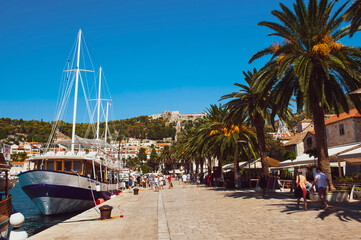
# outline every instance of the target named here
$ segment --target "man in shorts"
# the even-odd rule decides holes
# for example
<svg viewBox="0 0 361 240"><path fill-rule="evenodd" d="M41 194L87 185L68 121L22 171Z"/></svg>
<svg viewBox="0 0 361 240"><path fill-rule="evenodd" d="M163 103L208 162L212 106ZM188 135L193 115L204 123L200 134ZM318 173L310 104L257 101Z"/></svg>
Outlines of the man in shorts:
<svg viewBox="0 0 361 240"><path fill-rule="evenodd" d="M150 190L153 190L154 178L153 174L151 174L148 179L150 188L152 189Z"/></svg>
<svg viewBox="0 0 361 240"><path fill-rule="evenodd" d="M187 180L187 175L185 174L183 174L182 179L184 188L185 186L186 188Z"/></svg>
<svg viewBox="0 0 361 240"><path fill-rule="evenodd" d="M164 183L164 179L163 175L160 175L159 178L159 182L160 190L163 190Z"/></svg>
<svg viewBox="0 0 361 240"><path fill-rule="evenodd" d="M157 175L156 175L154 179L154 181L155 191L158 192L159 190L159 179Z"/></svg>
<svg viewBox="0 0 361 240"><path fill-rule="evenodd" d="M325 199L327 186L328 184L329 190L330 188L330 182L327 175L321 171L321 170L318 166L316 169L317 175L316 173L315 179L311 187L311 191L313 190L313 186L317 183L318 189L318 194L321 200L321 208L325 208L325 209L329 208L329 206L326 201ZM326 184L327 182L327 185Z"/></svg>

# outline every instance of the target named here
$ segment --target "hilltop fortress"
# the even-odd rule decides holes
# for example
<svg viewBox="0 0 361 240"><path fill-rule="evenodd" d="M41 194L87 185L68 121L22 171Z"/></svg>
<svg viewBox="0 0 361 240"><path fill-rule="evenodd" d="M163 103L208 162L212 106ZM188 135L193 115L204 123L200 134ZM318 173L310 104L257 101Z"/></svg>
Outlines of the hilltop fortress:
<svg viewBox="0 0 361 240"><path fill-rule="evenodd" d="M162 114L154 114L149 117L154 120L156 119L163 118L165 121L170 122L176 123L190 120L191 121L195 121L193 120L204 118L206 115L206 113L193 113L181 114L180 111L163 111Z"/></svg>

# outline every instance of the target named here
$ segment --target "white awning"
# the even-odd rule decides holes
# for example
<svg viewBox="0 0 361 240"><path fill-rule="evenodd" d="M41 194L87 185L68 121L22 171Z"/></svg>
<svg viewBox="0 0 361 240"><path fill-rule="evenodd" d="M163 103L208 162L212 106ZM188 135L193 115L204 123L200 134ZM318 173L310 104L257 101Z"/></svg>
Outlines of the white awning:
<svg viewBox="0 0 361 240"><path fill-rule="evenodd" d="M330 157L330 162L338 162L336 161L341 160L343 161L345 153L346 154L350 154L350 152L356 152L360 151L361 154L361 143L359 142L357 143L350 144L338 146L328 148L328 153ZM281 162L280 161L279 167L282 168L289 168L303 166L312 166L312 165L316 166L317 164L317 157L311 157L307 154L303 154L299 156L294 160L288 160Z"/></svg>

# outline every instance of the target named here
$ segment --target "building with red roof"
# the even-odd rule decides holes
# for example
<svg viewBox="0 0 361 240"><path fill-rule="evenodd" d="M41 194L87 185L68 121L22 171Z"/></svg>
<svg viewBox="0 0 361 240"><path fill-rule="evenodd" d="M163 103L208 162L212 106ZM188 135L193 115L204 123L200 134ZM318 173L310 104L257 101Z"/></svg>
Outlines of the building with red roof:
<svg viewBox="0 0 361 240"><path fill-rule="evenodd" d="M336 115L325 121L326 126L326 130L327 144L329 147L347 144L361 142L361 115L356 108L351 110L347 114L346 112L342 113L337 116Z"/></svg>

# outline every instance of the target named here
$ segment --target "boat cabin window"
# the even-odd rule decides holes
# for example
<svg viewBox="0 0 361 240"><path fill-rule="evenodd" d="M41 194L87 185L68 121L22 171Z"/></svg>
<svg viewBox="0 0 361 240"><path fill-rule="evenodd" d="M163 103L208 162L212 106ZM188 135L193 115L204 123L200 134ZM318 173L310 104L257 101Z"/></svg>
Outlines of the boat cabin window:
<svg viewBox="0 0 361 240"><path fill-rule="evenodd" d="M65 160L64 163L64 171L72 171L72 161L70 160Z"/></svg>
<svg viewBox="0 0 361 240"><path fill-rule="evenodd" d="M45 164L43 160L37 160L35 164L35 169L40 170L44 170L45 168Z"/></svg>
<svg viewBox="0 0 361 240"><path fill-rule="evenodd" d="M56 161L56 170L58 171L62 171L62 161Z"/></svg>
<svg viewBox="0 0 361 240"><path fill-rule="evenodd" d="M78 161L74 160L73 163L73 171L81 172L82 168L81 170L81 161Z"/></svg>
<svg viewBox="0 0 361 240"><path fill-rule="evenodd" d="M51 171L55 170L54 165L54 161L52 160L48 160L47 163L47 170L53 170Z"/></svg>

